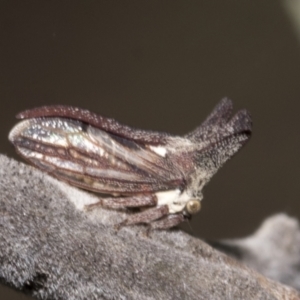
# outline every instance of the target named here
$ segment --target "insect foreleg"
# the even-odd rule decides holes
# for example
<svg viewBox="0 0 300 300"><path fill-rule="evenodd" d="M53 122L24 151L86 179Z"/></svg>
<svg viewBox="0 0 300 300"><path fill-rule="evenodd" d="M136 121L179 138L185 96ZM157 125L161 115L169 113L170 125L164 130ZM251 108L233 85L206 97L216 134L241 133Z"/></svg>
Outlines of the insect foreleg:
<svg viewBox="0 0 300 300"><path fill-rule="evenodd" d="M94 208L98 206L105 207L105 208L118 209L129 207L138 207L151 206L155 206L157 203L157 197L153 194L141 194L139 195L127 197L117 197L101 198L100 197L99 202L93 203L95 204L86 205L86 209L89 210Z"/></svg>
<svg viewBox="0 0 300 300"><path fill-rule="evenodd" d="M178 213L176 214L168 215L157 221L151 223L151 229L167 229L178 225L188 219L187 218L183 213Z"/></svg>

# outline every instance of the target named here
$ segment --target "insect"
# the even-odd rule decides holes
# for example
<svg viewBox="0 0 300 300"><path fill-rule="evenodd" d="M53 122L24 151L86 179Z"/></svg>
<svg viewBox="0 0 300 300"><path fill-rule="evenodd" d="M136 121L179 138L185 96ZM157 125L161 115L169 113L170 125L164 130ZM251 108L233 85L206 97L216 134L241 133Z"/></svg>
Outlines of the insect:
<svg viewBox="0 0 300 300"><path fill-rule="evenodd" d="M183 136L174 136L170 134L136 129L123 125L112 119L106 118L86 110L68 106L46 106L24 111L16 116L20 119L24 119L11 130L9 138L20 155L35 166L57 178L84 189L107 195L99 198L99 203L93 204L113 209L138 208L138 212L129 215L120 225L148 224L152 229L166 229L177 225L199 211L201 207L202 193L203 188L220 167L240 149L250 137L252 124L250 114L244 109L232 116L232 101L224 97L203 123L193 131Z"/></svg>

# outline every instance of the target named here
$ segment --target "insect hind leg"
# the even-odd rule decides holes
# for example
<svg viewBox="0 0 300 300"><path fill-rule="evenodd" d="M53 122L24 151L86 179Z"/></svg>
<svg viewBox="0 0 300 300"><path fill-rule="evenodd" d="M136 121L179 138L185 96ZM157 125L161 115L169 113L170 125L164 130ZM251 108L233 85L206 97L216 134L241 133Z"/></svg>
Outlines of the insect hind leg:
<svg viewBox="0 0 300 300"><path fill-rule="evenodd" d="M169 214L169 210L167 205L164 205L156 207L152 208L149 208L141 212L132 214L122 222L116 225L118 229L124 226L140 224L150 224L154 221L168 215Z"/></svg>
<svg viewBox="0 0 300 300"><path fill-rule="evenodd" d="M100 198L98 202L84 206L86 210L91 210L99 206L106 208L113 209L118 209L134 207L138 207L155 206L157 203L157 199L155 195L156 194L139 194L141 195L137 195L128 197L118 197Z"/></svg>
<svg viewBox="0 0 300 300"><path fill-rule="evenodd" d="M174 227L187 220L187 217L182 213L177 213L179 214L175 214L167 215L159 220L155 221L150 224L150 228L155 230L159 229L158 230L168 229L172 227Z"/></svg>

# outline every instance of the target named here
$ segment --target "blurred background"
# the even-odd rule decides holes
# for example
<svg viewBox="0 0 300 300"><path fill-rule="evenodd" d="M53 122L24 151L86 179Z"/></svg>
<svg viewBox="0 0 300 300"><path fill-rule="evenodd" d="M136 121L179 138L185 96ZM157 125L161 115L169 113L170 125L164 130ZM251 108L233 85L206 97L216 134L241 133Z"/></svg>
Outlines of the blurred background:
<svg viewBox="0 0 300 300"><path fill-rule="evenodd" d="M253 118L253 137L243 150L221 169L205 189L202 211L182 228L191 234L206 239L234 238L251 234L265 218L278 212L285 212L300 219L300 138L299 134L300 122L300 1L292 0L239 1L235 0L199 1L55 1L10 1L1 1L0 18L0 120L0 153L19 159L6 137L16 121L15 115L22 110L42 105L59 104L79 106L137 128L168 132L174 134L185 134L199 125L222 97L226 96L232 99L236 110L247 107ZM27 297L11 292L4 299L22 299Z"/></svg>

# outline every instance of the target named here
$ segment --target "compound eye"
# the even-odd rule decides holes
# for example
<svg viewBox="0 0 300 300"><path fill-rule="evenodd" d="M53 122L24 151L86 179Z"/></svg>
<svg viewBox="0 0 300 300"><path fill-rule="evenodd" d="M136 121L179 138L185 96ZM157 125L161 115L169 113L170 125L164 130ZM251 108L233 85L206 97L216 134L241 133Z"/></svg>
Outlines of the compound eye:
<svg viewBox="0 0 300 300"><path fill-rule="evenodd" d="M192 199L187 202L186 209L189 214L196 214L201 208L201 204L199 200L197 199Z"/></svg>

